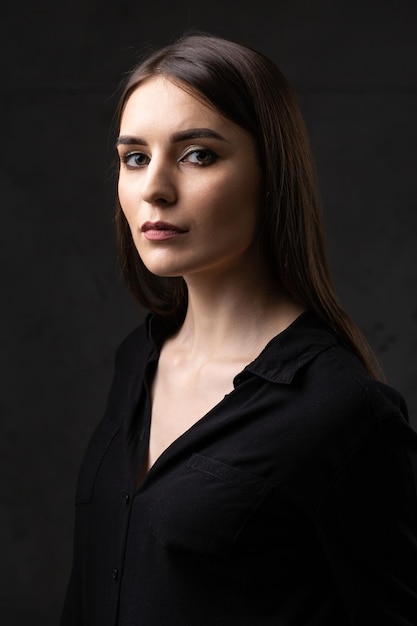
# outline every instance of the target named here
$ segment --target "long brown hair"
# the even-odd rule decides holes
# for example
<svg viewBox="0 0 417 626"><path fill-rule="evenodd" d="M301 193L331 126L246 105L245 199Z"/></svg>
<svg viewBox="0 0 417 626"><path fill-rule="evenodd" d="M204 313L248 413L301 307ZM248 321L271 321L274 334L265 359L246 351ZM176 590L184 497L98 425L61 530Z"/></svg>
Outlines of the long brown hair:
<svg viewBox="0 0 417 626"><path fill-rule="evenodd" d="M374 354L361 332L338 303L332 282L323 227L322 209L316 179L316 174L307 133L294 91L276 65L267 57L247 46L208 34L197 33L185 36L174 43L151 53L131 71L121 93L115 121L118 130L126 101L137 86L149 77L161 74L203 100L228 119L251 133L256 140L264 181L264 211L261 241L270 266L279 284L307 308L313 310L336 331L342 341L354 350L372 376L383 378L382 371ZM147 270L137 253L128 224L117 201L116 218L118 252L123 274L130 290L139 303L152 311L169 315L184 316L187 306L187 286L181 277L168 278L156 276Z"/></svg>

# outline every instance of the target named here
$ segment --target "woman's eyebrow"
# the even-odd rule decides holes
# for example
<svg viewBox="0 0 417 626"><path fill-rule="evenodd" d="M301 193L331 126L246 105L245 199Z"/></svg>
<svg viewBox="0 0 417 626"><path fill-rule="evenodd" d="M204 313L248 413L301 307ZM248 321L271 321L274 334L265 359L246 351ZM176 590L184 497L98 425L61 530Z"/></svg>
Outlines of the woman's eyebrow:
<svg viewBox="0 0 417 626"><path fill-rule="evenodd" d="M120 145L147 145L147 142L142 139L138 137L130 136L119 136L116 142L116 147Z"/></svg>
<svg viewBox="0 0 417 626"><path fill-rule="evenodd" d="M191 139L206 138L213 138L225 141L227 140L224 137L215 131L211 129L205 128L193 128L177 132L170 136L170 141L173 143Z"/></svg>
<svg viewBox="0 0 417 626"><path fill-rule="evenodd" d="M223 141L227 141L224 137L214 130L206 128L193 128L176 132L171 135L169 139L170 143L175 143L191 139L210 138L218 139ZM148 145L148 142L141 138L127 135L125 136L121 135L116 142L116 147L119 145Z"/></svg>

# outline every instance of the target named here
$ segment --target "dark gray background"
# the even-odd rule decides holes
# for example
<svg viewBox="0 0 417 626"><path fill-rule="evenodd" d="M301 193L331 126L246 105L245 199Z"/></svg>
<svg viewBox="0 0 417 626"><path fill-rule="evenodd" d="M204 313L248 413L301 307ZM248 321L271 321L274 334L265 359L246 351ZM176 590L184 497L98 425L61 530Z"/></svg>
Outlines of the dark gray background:
<svg viewBox="0 0 417 626"><path fill-rule="evenodd" d="M8 626L28 624L52 626L57 623L70 566L73 500L77 470L90 433L104 410L117 345L142 317L121 281L116 259L112 219L114 187L111 123L119 82L144 47L168 43L188 29L205 30L249 43L274 59L296 88L311 136L323 198L334 279L342 303L364 331L383 362L389 381L406 396L414 426L417 422L417 214L416 210L417 82L416 1L328 0L290 0L246 3L235 0L148 2L91 0L64 2L3 3L0 16L1 196L2 305L1 344L1 422L0 455L2 462L0 525L2 565L0 569L0 620Z"/></svg>

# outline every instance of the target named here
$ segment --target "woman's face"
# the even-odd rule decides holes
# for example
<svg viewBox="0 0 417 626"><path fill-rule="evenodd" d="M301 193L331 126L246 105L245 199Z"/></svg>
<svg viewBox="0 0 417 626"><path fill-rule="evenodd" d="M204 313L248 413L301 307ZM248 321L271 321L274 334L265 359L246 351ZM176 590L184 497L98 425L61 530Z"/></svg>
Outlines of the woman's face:
<svg viewBox="0 0 417 626"><path fill-rule="evenodd" d="M164 77L153 77L140 85L129 97L122 115L118 145L120 164L118 190L120 203L129 225L135 245L146 267L153 273L160 276L194 276L250 268L257 262L256 239L260 216L261 175L254 140L249 133L222 117L217 112Z"/></svg>

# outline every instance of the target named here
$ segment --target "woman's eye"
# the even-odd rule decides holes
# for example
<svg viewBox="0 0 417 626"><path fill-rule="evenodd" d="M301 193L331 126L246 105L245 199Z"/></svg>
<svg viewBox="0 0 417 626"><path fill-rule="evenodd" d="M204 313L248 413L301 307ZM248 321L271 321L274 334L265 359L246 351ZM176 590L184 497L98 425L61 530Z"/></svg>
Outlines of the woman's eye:
<svg viewBox="0 0 417 626"><path fill-rule="evenodd" d="M217 158L217 156L212 150L208 149L195 149L190 151L181 158L181 162L187 162L201 166L209 165L215 162Z"/></svg>
<svg viewBox="0 0 417 626"><path fill-rule="evenodd" d="M150 160L146 154L139 152L132 152L126 154L122 156L122 161L127 167L132 168L139 168L144 166L148 164Z"/></svg>

